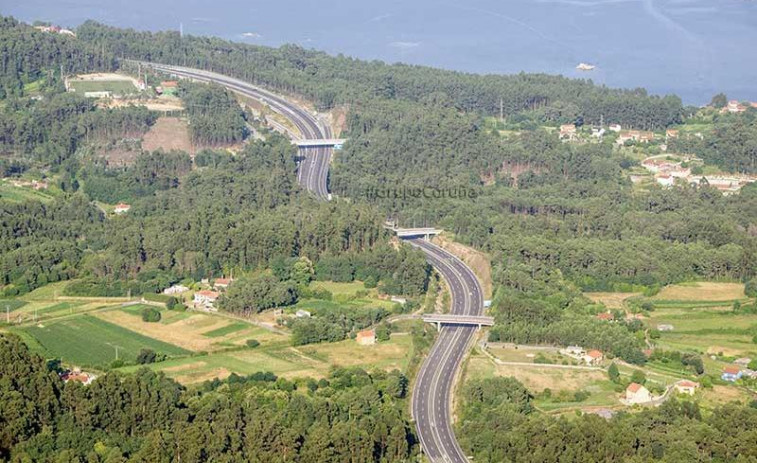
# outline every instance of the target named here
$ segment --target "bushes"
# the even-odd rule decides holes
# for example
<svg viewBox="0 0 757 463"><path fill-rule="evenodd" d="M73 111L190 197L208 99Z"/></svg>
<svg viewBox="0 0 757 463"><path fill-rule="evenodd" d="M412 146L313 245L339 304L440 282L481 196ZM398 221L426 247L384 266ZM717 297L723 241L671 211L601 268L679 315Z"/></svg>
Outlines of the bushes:
<svg viewBox="0 0 757 463"><path fill-rule="evenodd" d="M254 339L250 339L246 340L246 345L251 348L255 348L259 346L260 344L260 342L258 340Z"/></svg>
<svg viewBox="0 0 757 463"><path fill-rule="evenodd" d="M161 321L161 313L157 309L150 307L146 307L142 309L141 314L142 320L145 322L153 323Z"/></svg>

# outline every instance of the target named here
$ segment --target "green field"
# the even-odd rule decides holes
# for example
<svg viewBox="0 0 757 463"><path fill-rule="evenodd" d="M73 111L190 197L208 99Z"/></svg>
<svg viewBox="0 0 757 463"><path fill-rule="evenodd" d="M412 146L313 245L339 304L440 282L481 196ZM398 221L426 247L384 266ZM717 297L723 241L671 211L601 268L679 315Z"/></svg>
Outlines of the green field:
<svg viewBox="0 0 757 463"><path fill-rule="evenodd" d="M358 346L354 340L347 340L336 343L315 344L296 348L280 343L268 344L264 342L259 348L237 350L232 352L214 353L207 355L168 360L148 366L152 369L162 371L183 383L192 383L226 376L231 373L246 375L261 371L271 371L277 375L290 378L299 377L325 377L332 366L357 366L369 369L399 369L405 371L413 352L411 335L393 335L390 341L371 346ZM120 371L132 372L140 367L135 365L121 368Z"/></svg>
<svg viewBox="0 0 757 463"><path fill-rule="evenodd" d="M138 89L134 86L132 82L127 80L114 80L92 81L77 81L75 80L70 82L70 86L78 93L108 91L115 94L124 94L137 93Z"/></svg>
<svg viewBox="0 0 757 463"><path fill-rule="evenodd" d="M12 299L7 300L0 300L0 312L4 313L7 311L12 312L22 307L28 303L22 300Z"/></svg>
<svg viewBox="0 0 757 463"><path fill-rule="evenodd" d="M46 357L61 357L65 362L83 366L103 367L115 360L115 353L117 348L119 357L131 362L144 347L169 356L189 355L189 351L142 335L88 315L83 315L57 322L17 329L27 341L31 338L30 346Z"/></svg>
<svg viewBox="0 0 757 463"><path fill-rule="evenodd" d="M52 195L42 191L35 190L29 187L17 187L8 182L2 181L0 184L0 199L11 202L18 203L32 200L46 202L52 200Z"/></svg>
<svg viewBox="0 0 757 463"><path fill-rule="evenodd" d="M203 336L210 337L220 337L236 332L250 328L250 324L246 323L237 322L203 333Z"/></svg>

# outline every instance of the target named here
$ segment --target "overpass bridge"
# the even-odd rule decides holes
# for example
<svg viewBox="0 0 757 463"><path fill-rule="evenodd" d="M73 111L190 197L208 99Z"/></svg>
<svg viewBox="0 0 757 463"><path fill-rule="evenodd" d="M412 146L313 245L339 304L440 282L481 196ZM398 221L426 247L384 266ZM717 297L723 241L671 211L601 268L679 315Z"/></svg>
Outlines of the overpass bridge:
<svg viewBox="0 0 757 463"><path fill-rule="evenodd" d="M400 228L395 226L390 221L384 224L384 228L392 231L400 238L412 238L423 237L428 239L432 236L440 235L444 230L431 227L407 228Z"/></svg>
<svg viewBox="0 0 757 463"><path fill-rule="evenodd" d="M301 148L318 147L332 147L336 149L341 149L342 145L345 143L346 139L301 139L297 140L293 139L292 143Z"/></svg>
<svg viewBox="0 0 757 463"><path fill-rule="evenodd" d="M483 326L490 326L494 325L494 318L487 316L452 314L425 314L421 317L424 322L437 324L437 330L441 330L442 325L452 325L475 326L480 329Z"/></svg>

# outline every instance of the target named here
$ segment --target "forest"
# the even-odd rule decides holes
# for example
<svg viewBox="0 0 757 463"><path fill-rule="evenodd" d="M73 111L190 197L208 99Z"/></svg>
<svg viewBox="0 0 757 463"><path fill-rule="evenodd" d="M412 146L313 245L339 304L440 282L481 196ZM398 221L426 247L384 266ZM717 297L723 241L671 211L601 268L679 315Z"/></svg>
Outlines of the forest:
<svg viewBox="0 0 757 463"><path fill-rule="evenodd" d="M162 374L145 369L130 375L106 373L87 388L76 382L63 383L52 365L33 353L15 336L0 335L0 461L107 462L170 462L179 460L198 462L277 462L408 461L415 450L415 437L403 405L407 390L407 379L400 372L368 372L358 369L336 369L320 381L293 382L264 373L212 382L193 389L187 389Z"/></svg>

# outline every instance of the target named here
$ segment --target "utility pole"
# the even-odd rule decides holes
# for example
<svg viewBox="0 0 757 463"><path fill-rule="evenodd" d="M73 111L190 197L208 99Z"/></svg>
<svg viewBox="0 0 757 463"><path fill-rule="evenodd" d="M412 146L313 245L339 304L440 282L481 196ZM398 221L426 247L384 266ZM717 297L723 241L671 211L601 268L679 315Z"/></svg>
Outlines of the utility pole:
<svg viewBox="0 0 757 463"><path fill-rule="evenodd" d="M504 125L503 103L503 99L501 98L500 98L500 120Z"/></svg>

